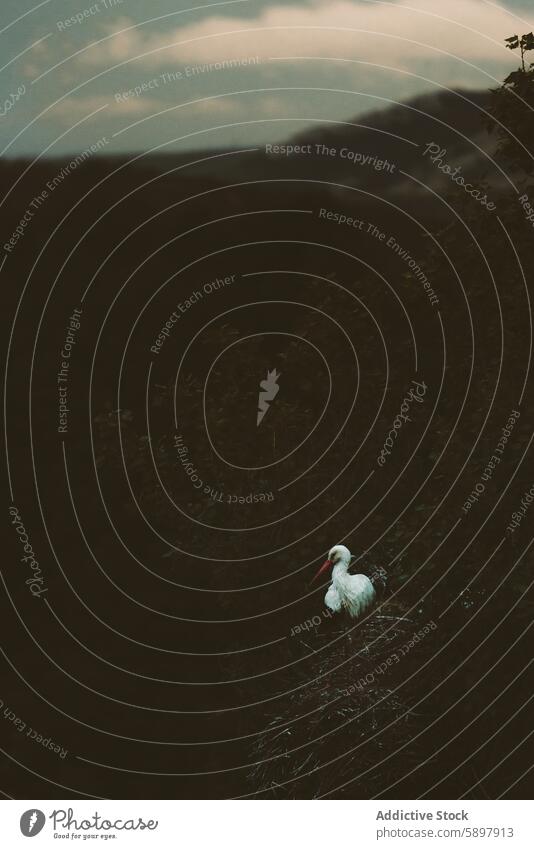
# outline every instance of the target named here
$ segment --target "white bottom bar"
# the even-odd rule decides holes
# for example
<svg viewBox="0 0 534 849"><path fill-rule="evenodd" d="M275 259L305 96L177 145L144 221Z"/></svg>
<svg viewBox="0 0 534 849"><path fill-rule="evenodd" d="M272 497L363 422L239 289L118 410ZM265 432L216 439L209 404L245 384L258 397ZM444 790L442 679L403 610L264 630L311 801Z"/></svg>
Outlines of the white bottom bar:
<svg viewBox="0 0 534 849"><path fill-rule="evenodd" d="M485 846L507 849L531 849L534 845L530 801L391 801L209 801L136 800L132 801L30 801L3 801L0 805L0 821L1 845L7 847L29 846L29 839L35 838L35 847L71 845L145 846L200 849L229 846L233 849L282 849L335 846L359 849L370 847L432 847L436 849L473 849Z"/></svg>

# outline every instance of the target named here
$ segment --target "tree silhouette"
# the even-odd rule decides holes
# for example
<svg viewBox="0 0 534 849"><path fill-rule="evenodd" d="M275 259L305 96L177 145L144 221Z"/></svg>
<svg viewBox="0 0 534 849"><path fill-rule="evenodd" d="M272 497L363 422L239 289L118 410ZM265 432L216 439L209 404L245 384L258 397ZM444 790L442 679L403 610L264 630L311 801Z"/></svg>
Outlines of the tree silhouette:
<svg viewBox="0 0 534 849"><path fill-rule="evenodd" d="M520 37L515 35L505 39L508 49L521 49L521 67L509 74L499 88L492 91L492 99L491 112L495 120L491 120L487 125L489 132L496 132L499 138L497 157L506 168L516 169L530 175L534 169L534 69L531 62L530 68L526 70L524 57L526 52L534 49L534 34L531 32Z"/></svg>
<svg viewBox="0 0 534 849"><path fill-rule="evenodd" d="M531 32L520 37L518 35L514 35L505 39L507 47L512 50L520 48L521 52L522 70L525 71L525 66L524 55L526 51L534 49L534 34Z"/></svg>

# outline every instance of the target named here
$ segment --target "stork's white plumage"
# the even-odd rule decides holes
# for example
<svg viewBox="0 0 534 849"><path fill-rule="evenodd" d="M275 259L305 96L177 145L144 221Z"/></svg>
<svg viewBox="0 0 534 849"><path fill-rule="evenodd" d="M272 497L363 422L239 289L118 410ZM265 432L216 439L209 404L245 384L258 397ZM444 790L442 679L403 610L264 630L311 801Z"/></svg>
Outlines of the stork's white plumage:
<svg viewBox="0 0 534 849"><path fill-rule="evenodd" d="M332 582L325 596L325 604L333 612L347 611L352 618L358 618L373 604L376 598L376 593L373 584L369 578L363 574L351 575L348 571L351 561L351 554L347 547L342 545L336 545L330 551L327 559L316 574L314 580L328 570L332 568Z"/></svg>

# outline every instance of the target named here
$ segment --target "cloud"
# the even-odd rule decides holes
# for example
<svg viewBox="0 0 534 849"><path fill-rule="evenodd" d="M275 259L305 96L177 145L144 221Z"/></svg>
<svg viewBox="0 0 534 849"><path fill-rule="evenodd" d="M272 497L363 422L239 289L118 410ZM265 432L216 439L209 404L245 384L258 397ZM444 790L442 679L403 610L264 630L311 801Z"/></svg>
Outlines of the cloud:
<svg viewBox="0 0 534 849"><path fill-rule="evenodd" d="M68 126L93 113L100 109L99 117L134 116L147 115L155 111L154 103L142 97L135 98L122 103L118 103L108 96L78 96L66 98L47 111L46 118L54 120L58 120Z"/></svg>
<svg viewBox="0 0 534 849"><path fill-rule="evenodd" d="M309 5L267 6L254 17L226 17L212 16L193 24L156 33L140 28L130 29L132 22L125 19L107 33L115 32L114 36L80 55L79 61L87 66L108 68L126 60L135 60L135 64L148 68L168 67L171 62L180 64L207 63L254 55L266 60L274 56L326 56L339 59L350 58L408 69L419 61L442 60L450 54L468 62L507 66L513 65L515 57L504 47L503 38L515 31L517 22L512 14L498 5L489 5L480 0L449 0L446 7L441 0L407 0L371 3L348 0L317 0Z"/></svg>

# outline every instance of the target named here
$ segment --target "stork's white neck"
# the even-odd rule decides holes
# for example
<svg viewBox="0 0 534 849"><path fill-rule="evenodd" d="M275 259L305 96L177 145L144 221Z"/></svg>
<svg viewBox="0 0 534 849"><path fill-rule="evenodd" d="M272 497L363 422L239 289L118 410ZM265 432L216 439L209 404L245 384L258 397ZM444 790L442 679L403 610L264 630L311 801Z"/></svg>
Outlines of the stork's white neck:
<svg viewBox="0 0 534 849"><path fill-rule="evenodd" d="M332 580L334 581L342 579L347 575L350 564L350 556L349 558L340 560L333 568L332 573Z"/></svg>

